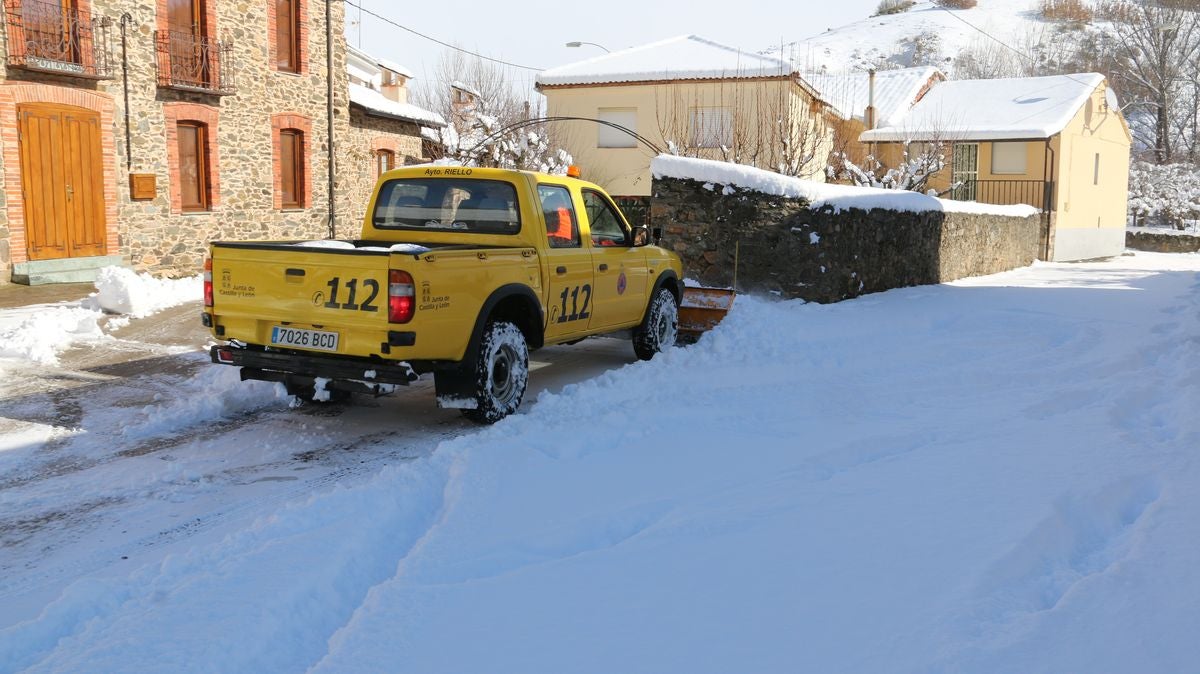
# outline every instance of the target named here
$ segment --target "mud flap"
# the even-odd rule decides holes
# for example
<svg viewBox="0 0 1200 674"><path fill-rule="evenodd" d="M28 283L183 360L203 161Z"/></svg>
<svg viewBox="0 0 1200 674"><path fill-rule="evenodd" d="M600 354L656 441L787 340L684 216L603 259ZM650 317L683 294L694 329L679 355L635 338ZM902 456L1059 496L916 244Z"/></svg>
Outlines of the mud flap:
<svg viewBox="0 0 1200 674"><path fill-rule="evenodd" d="M473 375L464 369L454 369L435 372L435 393L438 406L444 409L475 409L479 406L475 396L475 383Z"/></svg>

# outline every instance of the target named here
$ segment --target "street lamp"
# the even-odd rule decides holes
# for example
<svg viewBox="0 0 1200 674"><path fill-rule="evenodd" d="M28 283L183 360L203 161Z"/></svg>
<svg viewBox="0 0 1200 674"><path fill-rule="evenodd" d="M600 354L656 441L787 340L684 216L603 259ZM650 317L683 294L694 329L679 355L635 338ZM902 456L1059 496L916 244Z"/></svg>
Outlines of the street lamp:
<svg viewBox="0 0 1200 674"><path fill-rule="evenodd" d="M611 50L599 44L591 42L577 41L572 41L565 44L566 47L577 48L583 45L589 45L597 47L603 50L607 53L611 53Z"/></svg>

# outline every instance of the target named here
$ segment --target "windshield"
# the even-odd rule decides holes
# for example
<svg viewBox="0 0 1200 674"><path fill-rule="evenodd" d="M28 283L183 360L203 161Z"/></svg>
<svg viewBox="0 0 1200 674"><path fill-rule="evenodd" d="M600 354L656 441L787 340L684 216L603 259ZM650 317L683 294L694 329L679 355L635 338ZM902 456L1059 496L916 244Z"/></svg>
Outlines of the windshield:
<svg viewBox="0 0 1200 674"><path fill-rule="evenodd" d="M504 181L437 178L390 179L381 187L372 218L375 227L385 229L444 230L491 234L517 234L520 230L520 219L516 191L513 185Z"/></svg>

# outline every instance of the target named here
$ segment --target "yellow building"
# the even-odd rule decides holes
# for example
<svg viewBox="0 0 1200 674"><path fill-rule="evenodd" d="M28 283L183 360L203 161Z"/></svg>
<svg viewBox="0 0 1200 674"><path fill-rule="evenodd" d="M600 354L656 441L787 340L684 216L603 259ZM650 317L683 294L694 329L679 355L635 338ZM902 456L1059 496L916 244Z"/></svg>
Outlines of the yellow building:
<svg viewBox="0 0 1200 674"><path fill-rule="evenodd" d="M554 125L558 138L584 171L584 177L605 187L617 197L648 197L651 189L650 161L659 150L687 156L729 160L820 180L832 145L832 120L825 104L792 64L778 58L740 51L690 34L616 52L544 71L537 76L537 89L546 96L548 117L573 117L604 122L566 121ZM623 129L642 137L645 143Z"/></svg>
<svg viewBox="0 0 1200 674"><path fill-rule="evenodd" d="M888 167L897 164L905 142L945 144L948 168L931 183L933 189L950 190L950 198L1000 204L1028 203L1045 211L1042 258L1061 262L1115 256L1124 249L1131 135L1106 79L1100 74L1075 74L1062 76L945 82L933 86L907 113L861 135L859 140Z"/></svg>

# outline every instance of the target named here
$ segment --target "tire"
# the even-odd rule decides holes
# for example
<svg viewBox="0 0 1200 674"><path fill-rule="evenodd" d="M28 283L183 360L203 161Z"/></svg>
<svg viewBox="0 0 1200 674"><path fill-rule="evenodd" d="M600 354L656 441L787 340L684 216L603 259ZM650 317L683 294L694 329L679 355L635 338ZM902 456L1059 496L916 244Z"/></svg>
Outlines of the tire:
<svg viewBox="0 0 1200 674"><path fill-rule="evenodd" d="M475 409L462 409L462 414L470 420L483 424L492 424L515 412L519 409L528 382L528 348L524 333L510 321L491 322L487 325L481 338L477 360L472 371Z"/></svg>
<svg viewBox="0 0 1200 674"><path fill-rule="evenodd" d="M652 299L643 323L634 329L632 342L637 357L642 360L650 360L656 354L675 345L677 339L678 321L678 308L674 295L669 289L661 288Z"/></svg>

